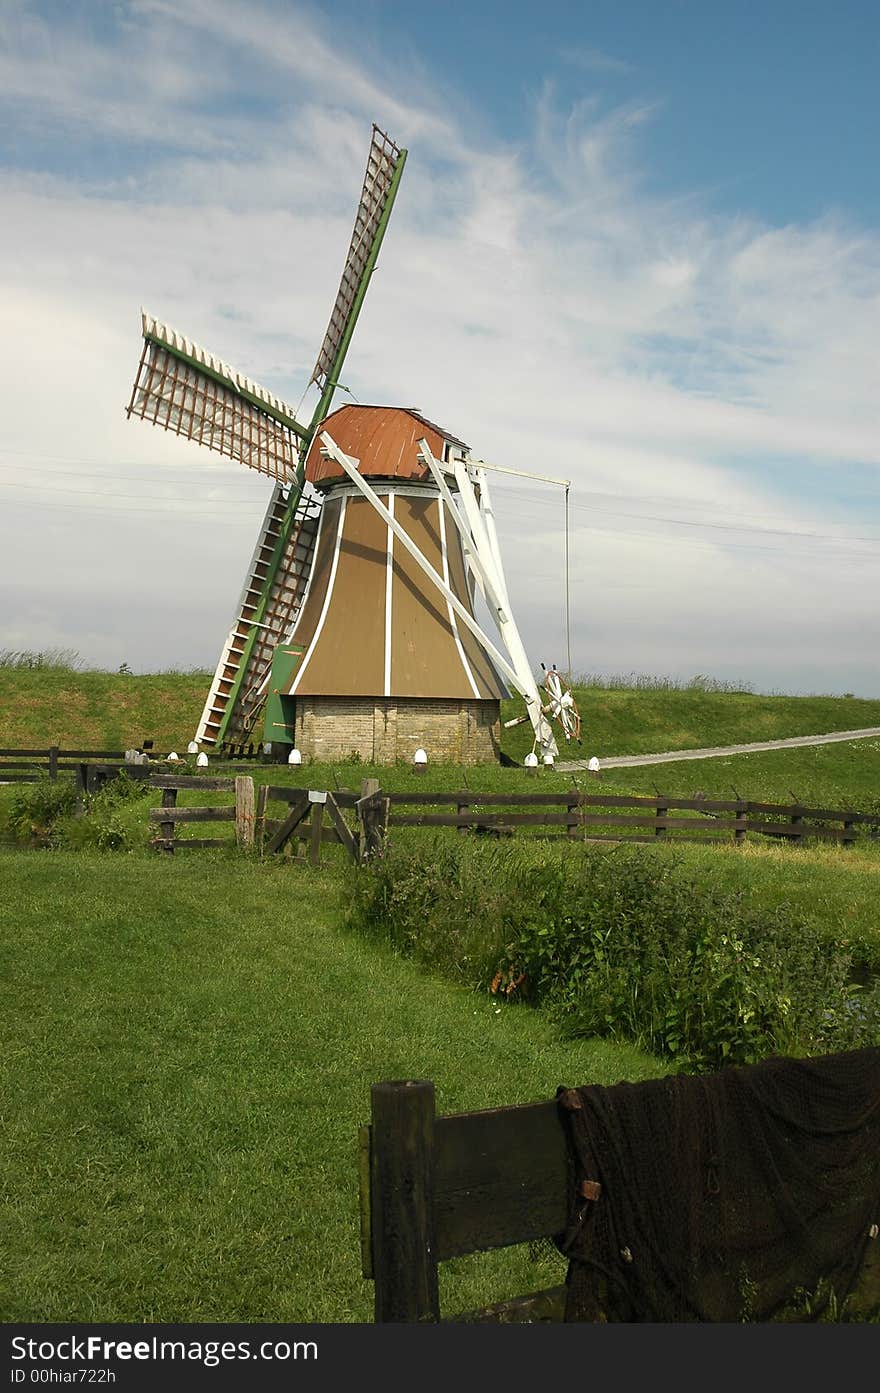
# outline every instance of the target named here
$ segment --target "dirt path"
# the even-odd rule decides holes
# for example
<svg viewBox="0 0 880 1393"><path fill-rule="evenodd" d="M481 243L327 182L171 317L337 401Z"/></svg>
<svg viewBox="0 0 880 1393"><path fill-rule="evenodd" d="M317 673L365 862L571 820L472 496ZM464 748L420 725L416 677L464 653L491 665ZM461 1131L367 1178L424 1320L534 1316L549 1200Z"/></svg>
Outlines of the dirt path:
<svg viewBox="0 0 880 1393"><path fill-rule="evenodd" d="M690 749L652 754L599 758L600 769L642 766L688 760L700 760L718 757L780 749L810 746L880 737L880 727L870 728L738 745L698 749ZM564 772L588 769L588 760L557 762L555 768Z"/></svg>

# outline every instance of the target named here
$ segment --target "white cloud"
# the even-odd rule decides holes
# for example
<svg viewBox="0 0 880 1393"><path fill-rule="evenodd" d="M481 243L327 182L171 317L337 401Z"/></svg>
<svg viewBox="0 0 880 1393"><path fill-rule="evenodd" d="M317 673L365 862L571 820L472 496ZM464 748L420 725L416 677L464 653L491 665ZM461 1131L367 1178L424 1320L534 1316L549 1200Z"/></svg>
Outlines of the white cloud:
<svg viewBox="0 0 880 1393"><path fill-rule="evenodd" d="M880 290L880 233L838 220L779 228L707 215L697 197L666 202L643 191L638 131L654 110L643 102L606 112L595 101L561 112L548 85L537 104L532 143L506 144L467 117L421 65L395 66L393 54L341 42L312 11L204 0L148 0L128 7L107 39L60 22L52 32L21 6L0 64L8 106L34 151L30 165L1 175L0 280L7 318L0 346L0 505L15 524L0 559L6 589L16 585L17 617L0 628L0 646L74 646L94 661L149 666L211 664L226 631L266 495L266 481L123 416L137 359L141 303L292 402L304 389L333 299L360 181L371 119L411 148L400 197L344 376L358 400L414 403L497 463L571 478L574 659L576 668L719 673L785 688L787 672L813 688L878 690L876 596L880 547L846 540L876 532L842 499L829 515L828 484L854 470L875 481L880 463L874 358ZM554 493L531 500L500 483L495 486L515 608L534 659L559 660L534 648L560 630L561 502ZM817 534L815 539L718 531L726 523ZM136 499L90 499L57 489L140 494ZM52 597L65 590L64 626ZM703 531L661 518L715 524Z"/></svg>

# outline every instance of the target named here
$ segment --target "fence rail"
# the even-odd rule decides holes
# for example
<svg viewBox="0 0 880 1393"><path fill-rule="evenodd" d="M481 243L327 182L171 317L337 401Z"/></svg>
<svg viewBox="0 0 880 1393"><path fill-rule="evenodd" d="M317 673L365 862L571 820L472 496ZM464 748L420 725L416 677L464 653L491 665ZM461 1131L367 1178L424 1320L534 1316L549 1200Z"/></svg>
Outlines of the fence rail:
<svg viewBox="0 0 880 1393"><path fill-rule="evenodd" d="M229 846L229 840L222 838L179 837L177 830L181 824L224 821L235 822L235 844L246 847L254 845L254 786L251 777L241 775L234 778L202 778L187 776L154 775L149 778L149 786L162 790L162 807L150 809L150 821L158 826L158 834L151 839L151 847L171 855L178 849L215 848ZM192 789L229 792L235 794L235 804L223 806L177 807L178 791Z"/></svg>
<svg viewBox="0 0 880 1393"><path fill-rule="evenodd" d="M860 830L871 829L876 835L880 815L848 810L817 809L798 804L779 804L737 799L684 798L661 794L653 796L588 794L575 789L568 791L527 794L462 792L388 793L389 827L445 827L510 836L518 828L549 828L570 839L652 841L672 833L676 841L718 841L732 834L733 840L743 841L748 834L797 841L814 838L841 842L845 847L853 844ZM677 817L669 814L690 812L691 816ZM601 828L616 829L610 834L602 834ZM454 807L455 811L427 811Z"/></svg>
<svg viewBox="0 0 880 1393"><path fill-rule="evenodd" d="M82 762L101 762L109 768L134 772L139 767L155 768L166 763L170 752L148 750L138 752L147 754L149 763L145 766L134 765L126 760L126 750L83 750L51 746L38 749L20 748L0 749L0 783L35 782L46 776L54 782L60 774L72 774L75 778ZM244 773L248 768L256 769L278 761L263 755L259 746L254 756L254 746L224 745L210 755L215 767L234 767Z"/></svg>
<svg viewBox="0 0 880 1393"><path fill-rule="evenodd" d="M70 775L77 780L83 763L101 763L108 771L135 770L138 766L129 765L122 750L90 750L72 749L53 746L40 749L0 749L0 783L33 783L47 776L53 783L61 775ZM164 759L165 755L155 755L155 760Z"/></svg>

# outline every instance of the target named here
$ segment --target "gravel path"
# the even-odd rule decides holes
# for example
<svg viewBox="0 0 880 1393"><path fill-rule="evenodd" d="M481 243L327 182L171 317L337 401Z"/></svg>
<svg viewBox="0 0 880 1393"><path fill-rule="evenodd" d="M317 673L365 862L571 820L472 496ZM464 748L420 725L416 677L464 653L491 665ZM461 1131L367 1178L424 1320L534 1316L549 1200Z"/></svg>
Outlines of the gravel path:
<svg viewBox="0 0 880 1393"><path fill-rule="evenodd" d="M862 729L738 745L628 756L599 757L600 769L642 766L689 760L701 760L710 758L780 749L810 746L880 737L880 727ZM565 772L588 769L588 761L556 762L555 769Z"/></svg>

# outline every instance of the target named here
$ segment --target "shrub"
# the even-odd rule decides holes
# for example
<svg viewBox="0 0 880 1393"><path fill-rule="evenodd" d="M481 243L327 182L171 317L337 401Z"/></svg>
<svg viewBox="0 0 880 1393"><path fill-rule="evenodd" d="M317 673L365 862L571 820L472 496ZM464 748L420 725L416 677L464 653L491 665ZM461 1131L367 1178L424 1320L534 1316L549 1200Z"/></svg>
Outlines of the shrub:
<svg viewBox="0 0 880 1393"><path fill-rule="evenodd" d="M72 813L75 805L75 792L72 782L52 782L47 775L41 775L36 782L22 786L13 794L8 820L9 829L15 841L33 847L47 847L52 845L56 837L58 822Z"/></svg>
<svg viewBox="0 0 880 1393"><path fill-rule="evenodd" d="M692 877L674 853L644 848L562 848L557 854L529 847L489 848L438 839L432 846L394 851L355 879L352 918L360 928L507 1001L525 1000L548 1008L571 1034L624 1038L688 1068L711 1069L726 1063L749 1063L772 1053L829 1053L880 1041L880 982L869 989L853 983L849 948L786 909L751 908L742 895L708 888Z"/></svg>
<svg viewBox="0 0 880 1393"><path fill-rule="evenodd" d="M149 789L143 781L132 779L123 770L97 792L84 799L83 816L76 816L76 793L73 781L52 781L43 775L35 783L22 786L13 796L8 822L12 838L19 843L35 848L67 847L73 849L92 846L102 850L119 850L133 846L135 830L140 830L137 816L126 815L128 809L149 796Z"/></svg>

